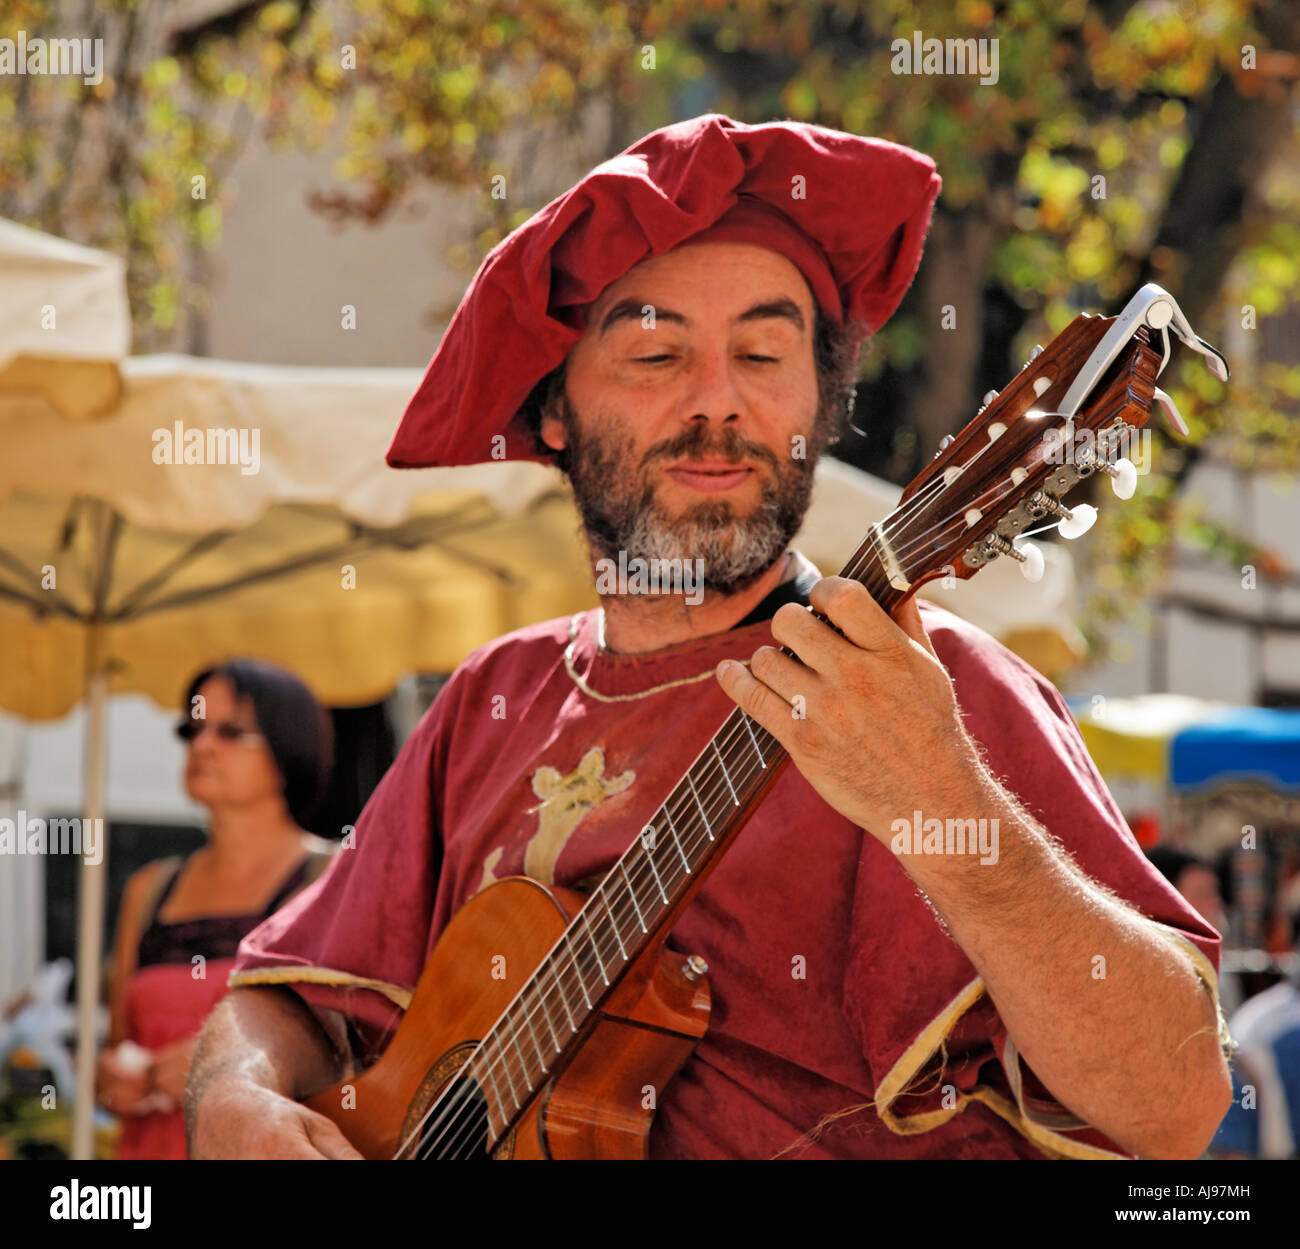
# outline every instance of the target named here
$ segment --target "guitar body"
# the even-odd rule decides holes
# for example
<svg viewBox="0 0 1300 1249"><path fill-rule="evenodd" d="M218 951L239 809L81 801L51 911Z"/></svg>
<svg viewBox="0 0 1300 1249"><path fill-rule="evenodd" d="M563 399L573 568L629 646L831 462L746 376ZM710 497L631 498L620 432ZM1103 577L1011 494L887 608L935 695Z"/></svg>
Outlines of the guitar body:
<svg viewBox="0 0 1300 1249"><path fill-rule="evenodd" d="M428 960L405 1017L379 1061L362 1074L304 1099L304 1104L331 1119L364 1157L391 1160L424 1115L548 954L587 899L576 891L547 887L529 878L513 877L495 883L472 899L450 921ZM706 1030L711 1007L707 978L690 979L684 973L685 957L653 942L630 968L552 1068L552 1077L492 1151L495 1158L645 1158L656 1103Z"/></svg>

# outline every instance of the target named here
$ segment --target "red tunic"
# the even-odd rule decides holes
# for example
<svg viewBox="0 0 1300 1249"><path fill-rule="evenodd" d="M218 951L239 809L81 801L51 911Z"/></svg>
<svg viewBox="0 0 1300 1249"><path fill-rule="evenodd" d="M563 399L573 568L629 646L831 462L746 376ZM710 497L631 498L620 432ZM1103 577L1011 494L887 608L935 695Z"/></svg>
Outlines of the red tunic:
<svg viewBox="0 0 1300 1249"><path fill-rule="evenodd" d="M674 948L706 958L714 1003L708 1031L680 1074L662 1094L650 1140L652 1157L769 1157L791 1146L803 1157L994 1157L1093 1156L1116 1147L1052 1103L1019 1061L973 967L886 847L828 807L791 765L671 932ZM521 629L480 649L461 664L405 746L358 821L355 849L342 851L324 877L245 938L231 984L282 983L293 986L337 1039L343 1014L362 1060L375 1058L450 916L489 881L520 873L567 886L607 873L734 707L712 674L722 657L745 659L771 638L769 621L641 655L612 655L598 645L599 611ZM990 768L1093 877L1183 936L1211 993L1215 993L1219 938L1146 861L1087 753L1072 716L1054 687L982 630L923 601L922 618ZM800 1140L825 1117L850 1107L861 1108L825 1126L813 1143Z"/></svg>

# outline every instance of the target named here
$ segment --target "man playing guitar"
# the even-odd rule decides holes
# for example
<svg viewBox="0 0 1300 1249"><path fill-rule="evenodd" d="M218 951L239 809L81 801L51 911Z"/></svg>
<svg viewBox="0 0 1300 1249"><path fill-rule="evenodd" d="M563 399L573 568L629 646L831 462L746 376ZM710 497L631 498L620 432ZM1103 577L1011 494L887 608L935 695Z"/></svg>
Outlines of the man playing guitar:
<svg viewBox="0 0 1300 1249"><path fill-rule="evenodd" d="M530 457L555 461L571 481L595 562L702 561L703 595L601 591L601 609L515 631L472 654L439 693L324 878L245 939L228 996L206 1026L187 1089L192 1157L359 1157L336 1124L296 1100L377 1059L448 920L483 888L512 875L583 889L607 874L734 704L775 737L793 760L672 929L673 947L708 962L713 1016L691 1059L655 1100L650 1157L1197 1157L1231 1101L1217 998L1218 934L1147 865L1054 687L983 631L909 597L890 617L857 580L824 578L790 545L808 506L816 460L848 415L858 345L893 313L915 273L939 183L932 161L911 149L793 122L748 126L712 114L657 131L594 171L501 243L479 270L410 405L387 458L398 468ZM933 832L972 829L969 845ZM484 983L495 974L492 950L482 951Z"/></svg>

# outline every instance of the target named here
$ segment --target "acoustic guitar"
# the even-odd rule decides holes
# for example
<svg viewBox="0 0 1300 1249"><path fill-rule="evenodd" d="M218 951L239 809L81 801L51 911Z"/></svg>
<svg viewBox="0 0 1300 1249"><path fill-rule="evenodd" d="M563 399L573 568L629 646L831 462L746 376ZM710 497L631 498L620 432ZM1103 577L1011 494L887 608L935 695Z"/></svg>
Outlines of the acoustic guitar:
<svg viewBox="0 0 1300 1249"><path fill-rule="evenodd" d="M393 1159L646 1157L655 1104L707 1029L711 1005L706 965L699 957L684 957L664 944L673 925L782 772L789 758L774 738L738 708L732 711L640 834L589 895L519 877L503 879L478 894L454 915L431 953L403 1021L379 1060L366 1071L304 1099L306 1105L333 1120L363 1156ZM1032 580L1043 574L1042 554L1024 539L1036 523L1076 538L1097 516L1090 504L1068 509L1060 499L1085 478L1104 473L1122 498L1131 497L1138 478L1125 446L1159 403L1178 432L1188 432L1172 401L1155 385L1170 357L1170 333L1201 354L1221 381L1229 375L1223 356L1194 334L1173 298L1157 285L1145 285L1117 318L1080 314L977 412L907 487L896 510L872 528L839 575L859 580L890 613L927 582L941 576L968 578L997 557L1014 559ZM508 978L490 981L481 973L486 956L503 956Z"/></svg>

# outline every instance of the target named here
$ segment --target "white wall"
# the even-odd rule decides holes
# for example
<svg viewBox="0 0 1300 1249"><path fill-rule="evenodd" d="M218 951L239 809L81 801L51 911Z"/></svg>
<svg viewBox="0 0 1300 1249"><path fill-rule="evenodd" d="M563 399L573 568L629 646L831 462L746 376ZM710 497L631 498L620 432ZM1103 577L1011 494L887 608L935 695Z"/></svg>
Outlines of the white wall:
<svg viewBox="0 0 1300 1249"><path fill-rule="evenodd" d="M223 223L223 237L215 252L207 353L217 358L296 365L425 366L432 355L445 320L431 318L431 311L460 297L469 277L446 264L444 254L451 240L468 234L474 197L430 190L418 191L408 211L377 228L359 224L336 226L307 209L307 191L330 187L330 156L271 151L256 138L230 172L238 194ZM356 307L356 329L340 328L343 305Z"/></svg>
<svg viewBox="0 0 1300 1249"><path fill-rule="evenodd" d="M1272 583L1257 571L1254 586L1243 585L1241 569L1189 551L1170 579L1169 592L1237 618L1233 620L1208 618L1177 604L1170 605L1162 612L1163 664L1159 658L1160 639L1136 624L1119 629L1114 636L1122 653L1109 662L1079 673L1069 686L1073 693L1118 695L1168 691L1242 704L1256 703L1265 687L1300 689L1300 588ZM1300 485L1293 478L1277 474L1250 478L1223 464L1202 463L1189 476L1185 493L1204 504L1205 514L1275 551L1295 570L1294 537L1300 530ZM1254 629L1249 622L1265 618L1282 621L1283 628Z"/></svg>
<svg viewBox="0 0 1300 1249"><path fill-rule="evenodd" d="M203 823L204 809L189 800L182 787L183 747L172 733L174 713L164 712L141 695L111 698L107 712L106 811L109 819L165 823ZM84 712L79 709L57 722L29 723L0 712L0 817L16 820L21 810L29 818L78 817L83 811ZM0 854L0 1006L28 985L43 956L45 875L43 858L33 856Z"/></svg>
<svg viewBox="0 0 1300 1249"><path fill-rule="evenodd" d="M185 748L172 732L176 713L165 712L142 695L124 695L110 699L107 711L106 809L111 819L168 822L202 822L203 809L188 798L181 783ZM85 713L79 708L57 722L25 724L28 758L23 780L25 806L30 815L79 813L83 799Z"/></svg>
<svg viewBox="0 0 1300 1249"><path fill-rule="evenodd" d="M44 919L43 875L40 860L18 855L0 855L0 1008L28 985L38 963ZM22 804L26 754L25 732L17 721L0 715L0 818L14 820Z"/></svg>

